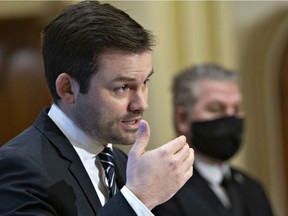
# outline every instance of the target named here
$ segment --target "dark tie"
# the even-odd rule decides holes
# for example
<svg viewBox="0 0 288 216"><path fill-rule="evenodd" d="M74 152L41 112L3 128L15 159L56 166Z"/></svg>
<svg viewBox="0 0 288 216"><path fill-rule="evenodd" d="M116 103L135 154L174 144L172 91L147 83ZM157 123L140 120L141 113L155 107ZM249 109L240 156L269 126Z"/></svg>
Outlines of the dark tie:
<svg viewBox="0 0 288 216"><path fill-rule="evenodd" d="M234 178L230 177L229 178L225 177L224 178L221 184L226 191L231 204L231 208L228 208L228 210L232 216L246 216L245 213L244 205L243 200L241 196L241 190L239 184Z"/></svg>
<svg viewBox="0 0 288 216"><path fill-rule="evenodd" d="M105 171L105 174L108 181L108 186L109 196L110 198L117 193L117 188L115 178L115 177L114 158L111 149L106 147L100 154L99 152L99 158Z"/></svg>

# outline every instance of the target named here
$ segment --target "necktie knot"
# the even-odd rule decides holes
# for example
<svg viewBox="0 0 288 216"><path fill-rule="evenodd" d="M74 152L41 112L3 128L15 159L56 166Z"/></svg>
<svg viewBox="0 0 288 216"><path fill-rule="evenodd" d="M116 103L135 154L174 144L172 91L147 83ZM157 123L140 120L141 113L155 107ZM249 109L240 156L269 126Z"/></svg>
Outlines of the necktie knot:
<svg viewBox="0 0 288 216"><path fill-rule="evenodd" d="M112 149L105 147L103 151L99 153L99 158L104 169L108 184L109 196L111 197L116 194L117 190L117 188L115 178L114 158L113 156Z"/></svg>
<svg viewBox="0 0 288 216"><path fill-rule="evenodd" d="M99 157L103 167L104 167L105 171L106 171L107 168L111 166L114 167L114 159L113 154L111 149L107 147L106 146L102 152L100 152Z"/></svg>

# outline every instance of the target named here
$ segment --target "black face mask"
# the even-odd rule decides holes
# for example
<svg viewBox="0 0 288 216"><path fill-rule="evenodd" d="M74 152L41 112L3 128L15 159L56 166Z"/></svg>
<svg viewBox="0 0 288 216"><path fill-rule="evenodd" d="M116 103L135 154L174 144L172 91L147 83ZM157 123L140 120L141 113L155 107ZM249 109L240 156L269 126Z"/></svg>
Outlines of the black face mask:
<svg viewBox="0 0 288 216"><path fill-rule="evenodd" d="M228 116L230 117L225 117L209 121L203 121L193 122L191 127L192 137L192 144L195 149L197 149L204 154L216 159L223 161L230 159L237 151L240 147L243 130L243 119L240 119L234 116Z"/></svg>

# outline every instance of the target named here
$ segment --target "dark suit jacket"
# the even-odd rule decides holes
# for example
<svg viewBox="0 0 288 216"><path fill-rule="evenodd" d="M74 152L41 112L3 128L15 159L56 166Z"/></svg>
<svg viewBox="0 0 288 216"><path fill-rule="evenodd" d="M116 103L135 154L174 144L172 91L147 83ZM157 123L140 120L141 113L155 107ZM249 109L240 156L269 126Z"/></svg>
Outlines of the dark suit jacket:
<svg viewBox="0 0 288 216"><path fill-rule="evenodd" d="M101 216L137 216L121 193L118 193L113 197L102 207L92 183L81 161L73 147L64 135L47 115L47 109L40 114L40 115L33 125L0 148L0 215L35 215L82 216L90 216L94 215ZM115 166L118 187L121 188L125 183L127 157L123 152L118 149L114 148Z"/></svg>
<svg viewBox="0 0 288 216"><path fill-rule="evenodd" d="M157 216L231 216L214 193L210 188L207 183L200 175L194 167L194 174L178 192L170 200L165 203L161 205L156 207L152 212ZM232 176L237 179L237 183L239 188L239 193L243 195L245 203L245 216L273 216L272 212L271 207L265 194L261 186L254 180L243 173L232 168Z"/></svg>

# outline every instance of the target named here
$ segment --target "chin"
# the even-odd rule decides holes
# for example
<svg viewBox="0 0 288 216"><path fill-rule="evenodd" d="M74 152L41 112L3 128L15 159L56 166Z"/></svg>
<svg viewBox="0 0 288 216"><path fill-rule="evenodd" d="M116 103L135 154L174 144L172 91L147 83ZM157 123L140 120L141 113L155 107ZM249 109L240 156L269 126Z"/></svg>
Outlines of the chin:
<svg viewBox="0 0 288 216"><path fill-rule="evenodd" d="M135 143L136 139L136 135L132 135L134 136L130 136L125 139L127 141L122 144L124 145L133 145Z"/></svg>
<svg viewBox="0 0 288 216"><path fill-rule="evenodd" d="M135 143L137 135L136 137L136 134L126 134L126 136L120 136L114 137L113 142L110 143L125 145L133 145Z"/></svg>

